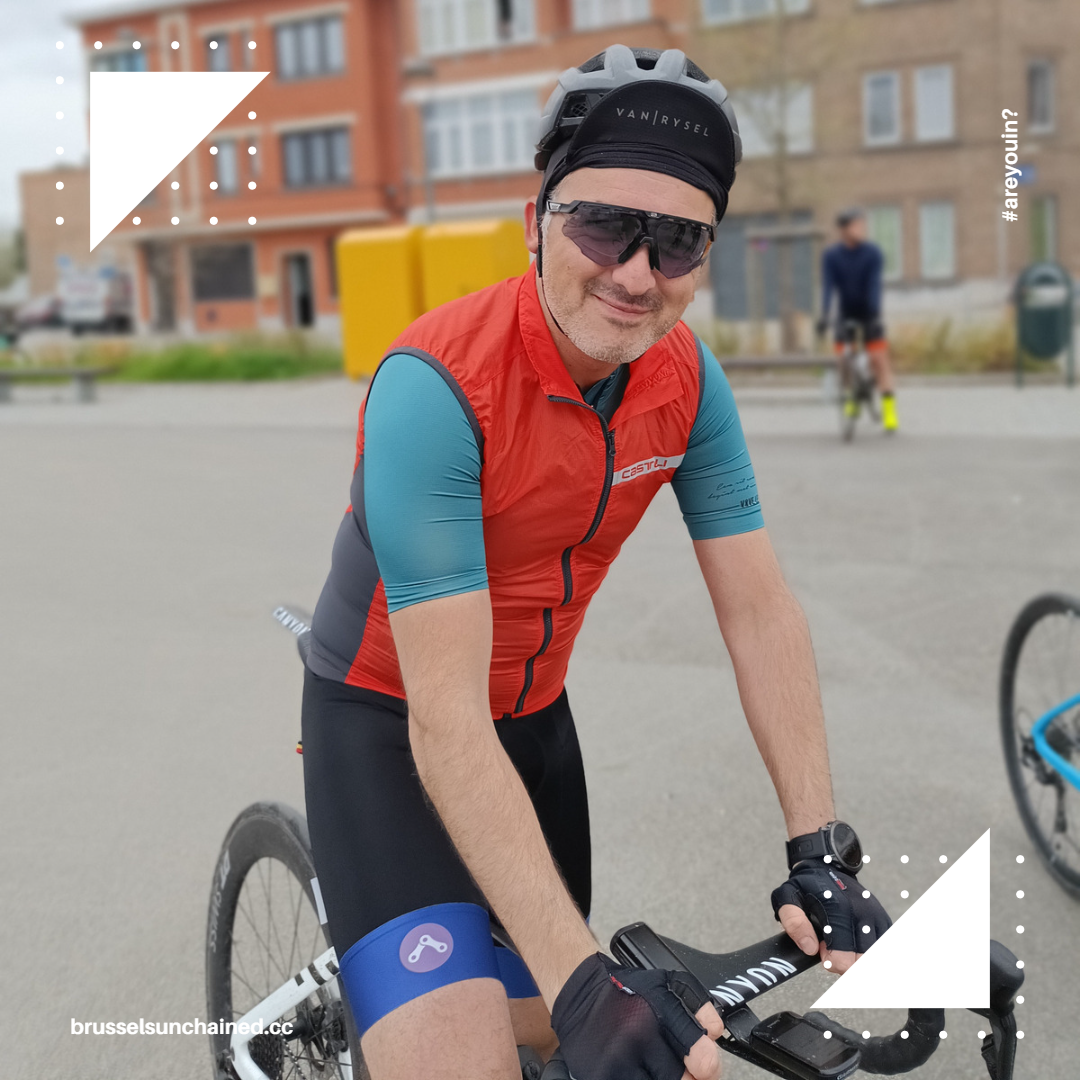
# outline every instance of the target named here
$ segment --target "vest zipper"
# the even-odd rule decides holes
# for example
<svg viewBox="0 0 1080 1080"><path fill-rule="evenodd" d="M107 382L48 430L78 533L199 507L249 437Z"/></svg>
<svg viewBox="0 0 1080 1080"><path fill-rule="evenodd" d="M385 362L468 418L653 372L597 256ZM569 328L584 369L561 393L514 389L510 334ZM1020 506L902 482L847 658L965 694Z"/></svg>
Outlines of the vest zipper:
<svg viewBox="0 0 1080 1080"><path fill-rule="evenodd" d="M610 431L603 416L590 406L570 398L549 395L549 401L572 404L587 409L595 414L600 422L605 441L605 470L603 487L594 515L587 532L581 540L565 548L560 559L565 593L559 606L564 606L570 602L573 594L573 584L570 562L571 553L574 548L589 541L597 531L605 510L613 480L615 451L614 433ZM553 631L552 608L545 608L542 613L544 628L544 634L541 646L526 662L523 687L513 711L517 715L523 711L525 700L533 682L533 670L535 659L545 652L550 643Z"/></svg>

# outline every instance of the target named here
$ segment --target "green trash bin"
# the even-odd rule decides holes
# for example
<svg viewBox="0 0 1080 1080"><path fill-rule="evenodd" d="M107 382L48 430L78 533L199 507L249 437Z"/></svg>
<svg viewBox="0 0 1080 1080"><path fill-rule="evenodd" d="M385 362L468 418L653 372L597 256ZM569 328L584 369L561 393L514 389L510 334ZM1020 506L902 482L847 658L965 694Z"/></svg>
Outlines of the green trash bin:
<svg viewBox="0 0 1080 1080"><path fill-rule="evenodd" d="M1037 262L1024 269L1017 280L1014 295L1017 319L1016 373L1018 386L1022 384L1024 353L1038 360L1051 361L1067 350L1066 383L1071 386L1074 381L1073 328L1073 288L1070 276L1063 266L1052 262Z"/></svg>

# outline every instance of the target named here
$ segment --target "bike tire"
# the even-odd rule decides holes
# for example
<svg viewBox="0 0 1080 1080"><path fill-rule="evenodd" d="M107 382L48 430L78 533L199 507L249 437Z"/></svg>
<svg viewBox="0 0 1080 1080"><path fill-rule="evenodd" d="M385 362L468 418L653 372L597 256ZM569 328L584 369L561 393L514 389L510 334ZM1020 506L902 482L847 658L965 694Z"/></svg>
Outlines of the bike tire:
<svg viewBox="0 0 1080 1080"><path fill-rule="evenodd" d="M858 417L857 412L853 415L849 414L847 408L849 401L854 400L850 395L846 395L841 399L840 415L841 437L844 442L851 442L854 436Z"/></svg>
<svg viewBox="0 0 1080 1080"><path fill-rule="evenodd" d="M1080 690L1080 600L1063 594L1052 593L1038 596L1025 605L1010 628L1003 655L999 691L1000 725L1008 777L1023 825L1050 874L1069 894L1080 898L1080 793L1040 759L1029 734L1033 723L1050 708ZM1065 648L1057 652L1066 667L1050 675L1057 681L1049 687L1045 668L1034 669L1042 637L1059 637L1062 632L1070 638ZM1063 718L1073 729L1073 736L1080 731L1080 708ZM1050 798L1053 803L1054 820L1050 828L1045 821ZM1027 646L1029 663L1021 668ZM1064 831L1057 827L1063 819L1067 825ZM1066 857L1074 847L1072 861Z"/></svg>
<svg viewBox="0 0 1080 1080"><path fill-rule="evenodd" d="M312 882L315 875L306 820L299 812L278 802L255 803L240 813L228 831L215 866L207 926L206 953L207 1021L236 1020L330 946L325 927L319 924ZM325 984L283 1019L299 1020L311 1036L258 1035L251 1041L252 1057L271 1080L368 1080L355 1029L337 979ZM236 1080L229 1053L230 1036L222 1033L210 1035L214 1080Z"/></svg>

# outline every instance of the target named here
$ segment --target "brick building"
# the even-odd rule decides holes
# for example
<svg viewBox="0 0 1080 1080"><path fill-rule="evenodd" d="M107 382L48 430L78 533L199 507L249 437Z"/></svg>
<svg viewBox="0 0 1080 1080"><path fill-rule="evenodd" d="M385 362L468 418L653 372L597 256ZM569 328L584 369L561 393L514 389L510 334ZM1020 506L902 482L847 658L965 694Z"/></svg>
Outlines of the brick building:
<svg viewBox="0 0 1080 1080"><path fill-rule="evenodd" d="M760 274L754 274L746 230L775 223L785 203L789 222L802 223L831 240L835 210L854 203L867 207L871 234L884 248L887 260L886 316L891 320L948 316L957 319L998 315L1007 289L1021 268L1033 259L1054 258L1080 273L1080 177L1077 172L1080 119L1064 108L1080 86L1080 6L1071 0L832 0L785 0L781 14L756 0L702 0L690 51L731 90L747 148L712 264L716 313L734 319L777 311L776 244L758 241ZM1019 123L1019 221L1005 223L1005 157L1003 109L1013 110ZM810 239L795 243L793 291L798 306L810 308L813 263ZM780 95L786 98L786 120L781 124Z"/></svg>
<svg viewBox="0 0 1080 1080"><path fill-rule="evenodd" d="M1078 80L1077 59L1064 45L1080 31L1080 6L1069 0L777 0L188 0L78 15L88 70L270 70L270 76L168 177L109 239L134 249L141 327L188 334L243 327L308 326L335 338L339 327L332 247L342 230L369 223L519 215L538 185L532 162L537 117L558 73L612 43L682 48L732 91L747 152L711 264L712 289L700 290L693 314L737 319L775 315L778 301L777 243L747 236L786 219L807 235L791 243L791 294L798 308L812 309L817 248L839 206L862 202L889 260L888 316L998 312L1008 281L1033 256L1051 256L1080 271L1080 223L1072 208L1078 122L1062 107ZM1021 221L1005 224L1001 109L1020 112Z"/></svg>
<svg viewBox="0 0 1080 1080"><path fill-rule="evenodd" d="M33 297L53 295L57 292L58 279L63 267L110 266L131 273L133 256L130 246L113 233L89 253L89 171L87 166L62 165L50 169L23 173L19 175L20 197L27 263L28 294Z"/></svg>
<svg viewBox="0 0 1080 1080"><path fill-rule="evenodd" d="M143 328L187 335L249 327L309 326L337 338L339 323L332 251L334 240L346 228L394 221L519 214L537 187L532 161L536 118L559 72L618 39L632 45L685 46L686 4L680 0L235 0L192 0L82 13L76 18L90 70L268 70L272 73L111 235L137 250L138 323Z"/></svg>
<svg viewBox="0 0 1080 1080"><path fill-rule="evenodd" d="M205 71L266 70L272 72L133 212L112 235L136 247L138 322L141 328L189 335L231 329L306 327L336 339L339 327L333 255L333 239L347 228L402 218L404 211L396 106L400 84L395 50L397 5L391 0L176 0L77 15L89 70Z"/></svg>

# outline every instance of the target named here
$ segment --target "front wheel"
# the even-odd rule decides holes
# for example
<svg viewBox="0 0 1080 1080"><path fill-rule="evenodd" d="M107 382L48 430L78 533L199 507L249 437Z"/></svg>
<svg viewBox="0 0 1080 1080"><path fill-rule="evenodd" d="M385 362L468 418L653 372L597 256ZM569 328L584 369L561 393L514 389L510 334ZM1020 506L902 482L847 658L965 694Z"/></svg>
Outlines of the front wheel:
<svg viewBox="0 0 1080 1080"><path fill-rule="evenodd" d="M1003 656L1000 685L1000 725L1009 780L1024 826L1053 877L1069 892L1080 897L1080 793L1038 754L1031 732L1036 720L1080 692L1080 601L1062 594L1047 594L1033 599L1021 610L1010 631ZM1047 743L1066 761L1080 764L1080 705L1062 712L1046 730Z"/></svg>
<svg viewBox="0 0 1080 1080"><path fill-rule="evenodd" d="M321 955L330 945L317 913L312 881L316 878L304 816L281 803L255 803L240 814L229 829L214 871L206 941L207 1023L235 1022ZM252 1059L269 1080L367 1080L354 1028L341 994L337 979L325 983L281 1019L292 1023L292 1035L264 1033L252 1037L249 1046ZM235 1080L228 1033L210 1034L215 1080Z"/></svg>

